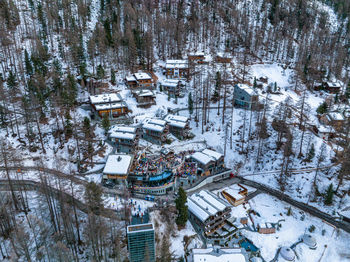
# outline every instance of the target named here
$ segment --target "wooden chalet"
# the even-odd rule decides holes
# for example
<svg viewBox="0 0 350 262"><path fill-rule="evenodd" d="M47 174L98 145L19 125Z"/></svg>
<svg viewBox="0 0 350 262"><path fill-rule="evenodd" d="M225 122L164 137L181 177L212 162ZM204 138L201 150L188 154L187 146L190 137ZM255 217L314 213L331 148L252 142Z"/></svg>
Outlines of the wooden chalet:
<svg viewBox="0 0 350 262"><path fill-rule="evenodd" d="M202 171L202 175L210 175L218 173L224 169L224 159L223 155L215 151L208 149L206 149L201 152L196 152L189 157L193 159L192 160L198 164L198 168Z"/></svg>
<svg viewBox="0 0 350 262"><path fill-rule="evenodd" d="M337 112L328 112L330 113L323 114L320 118L320 122L325 125L329 125L333 127L336 131L342 131L345 127L345 123L346 119L345 118L341 113Z"/></svg>
<svg viewBox="0 0 350 262"><path fill-rule="evenodd" d="M103 178L104 180L111 179L118 183L125 184L126 186L127 182L127 178L130 171L132 167L133 161L133 156L131 155L121 154L118 154L114 155L109 155L106 162L103 172Z"/></svg>
<svg viewBox="0 0 350 262"><path fill-rule="evenodd" d="M188 61L191 62L195 62L199 64L201 64L205 63L205 57L204 52L194 52L196 53L192 53L188 54Z"/></svg>
<svg viewBox="0 0 350 262"><path fill-rule="evenodd" d="M120 126L113 126L108 132L108 137L111 142L115 144L117 152L120 153L125 153L129 154L135 152L136 149L138 144L139 139L138 130L136 127Z"/></svg>
<svg viewBox="0 0 350 262"><path fill-rule="evenodd" d="M128 109L127 105L123 100L119 93L111 93L109 94L103 94L90 96L89 100L90 104L93 109L101 118L105 115L107 114L111 118L116 118L127 114L128 113Z"/></svg>
<svg viewBox="0 0 350 262"><path fill-rule="evenodd" d="M274 234L276 232L276 228L270 223L260 223L262 224L258 224L257 229L258 229L258 233L263 234Z"/></svg>
<svg viewBox="0 0 350 262"><path fill-rule="evenodd" d="M154 86L155 81L151 74L144 72L139 72L135 73L126 77L125 80L126 84L129 88L133 89L137 88L138 89L152 89Z"/></svg>
<svg viewBox="0 0 350 262"><path fill-rule="evenodd" d="M338 82L332 82L328 81L323 83L323 86L325 90L331 93L338 93L341 89L341 84Z"/></svg>
<svg viewBox="0 0 350 262"><path fill-rule="evenodd" d="M137 106L146 108L156 104L155 97L156 99L156 97L153 91L149 90L141 89L143 90L137 90L133 91L133 96L135 97L138 104Z"/></svg>
<svg viewBox="0 0 350 262"><path fill-rule="evenodd" d="M196 193L187 198L187 202L189 214L189 219L198 231L207 237L210 236L225 225L227 219L229 219L231 215L231 208L229 204L223 200L219 198L213 193L207 190L203 190L198 193Z"/></svg>
<svg viewBox="0 0 350 262"><path fill-rule="evenodd" d="M188 77L189 72L188 61L186 60L168 60L166 61L165 70L165 74L167 78L178 79L184 79Z"/></svg>
<svg viewBox="0 0 350 262"><path fill-rule="evenodd" d="M160 84L163 90L164 91L168 93L170 97L175 97L180 95L180 80L176 79L164 79Z"/></svg>
<svg viewBox="0 0 350 262"><path fill-rule="evenodd" d="M148 118L143 122L142 129L142 138L152 143L161 145L162 144L166 142L167 136L169 129L169 128L166 121L164 120L152 118Z"/></svg>
<svg viewBox="0 0 350 262"><path fill-rule="evenodd" d="M171 133L175 136L180 139L184 139L188 137L190 128L189 125L189 118L184 116L181 116L169 114L163 119L168 123L170 133Z"/></svg>
<svg viewBox="0 0 350 262"><path fill-rule="evenodd" d="M228 54L224 53L218 53L216 56L216 62L221 63L231 63L232 59L232 56Z"/></svg>
<svg viewBox="0 0 350 262"><path fill-rule="evenodd" d="M248 189L243 186L239 184L234 184L236 185L231 186L227 189L223 190L221 193L224 198L231 204L234 206L237 206L245 202L246 198L246 197L248 194Z"/></svg>

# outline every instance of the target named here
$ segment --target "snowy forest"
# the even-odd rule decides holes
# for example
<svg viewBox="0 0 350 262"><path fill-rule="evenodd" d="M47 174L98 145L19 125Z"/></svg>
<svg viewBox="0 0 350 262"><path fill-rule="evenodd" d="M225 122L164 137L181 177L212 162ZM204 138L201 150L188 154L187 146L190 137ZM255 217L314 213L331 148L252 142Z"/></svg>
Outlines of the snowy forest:
<svg viewBox="0 0 350 262"><path fill-rule="evenodd" d="M350 169L350 120L346 122L340 131L342 140L327 146L315 140L307 126L319 115L335 108L349 111L350 83L350 1L346 0L104 0L0 0L0 169L3 174L0 179L9 185L10 191L3 190L0 182L0 260L11 261L126 261L125 218L127 214L128 193L124 191L125 199L117 213L104 208L103 191L99 185L76 177L94 167L106 150L103 140L110 124L108 119L103 119L101 124L80 112L85 102L84 92L94 93L96 88L104 84L116 87L123 84L125 76L140 70L153 71L160 61L171 59L182 59L190 52L203 51L211 57L223 52L233 58L232 67L209 65L204 71L191 62L188 80L191 88L184 98L175 98L173 108L188 107L189 114L193 114L197 133L201 135L212 132L222 134L224 152L236 151L240 156L235 163L233 153L226 154L233 167L246 173L263 171L269 158L278 160L280 171L273 179L280 191L302 191L301 186L292 182L293 167L304 168L312 166L317 172L310 181L311 189L301 194L306 201L326 203L326 210L334 202L340 207L349 191ZM256 107L240 113L238 132L231 121L235 113L231 99L232 91L227 83L232 80L257 86L257 79L251 77L251 64L278 63L285 70L292 70L290 89L299 95L295 103L289 98L274 100L267 94ZM310 98L319 83L336 79L341 83L341 91L329 102L320 104ZM183 261L172 256L169 241L158 237L159 249L157 261ZM34 176L37 183L30 185L20 182ZM31 166L26 175L21 172L26 164ZM323 172L324 165L338 168ZM209 124L216 117L220 127ZM327 180L318 186L317 178ZM279 89L275 81L274 92ZM68 178L66 173L72 174L73 178Z"/></svg>

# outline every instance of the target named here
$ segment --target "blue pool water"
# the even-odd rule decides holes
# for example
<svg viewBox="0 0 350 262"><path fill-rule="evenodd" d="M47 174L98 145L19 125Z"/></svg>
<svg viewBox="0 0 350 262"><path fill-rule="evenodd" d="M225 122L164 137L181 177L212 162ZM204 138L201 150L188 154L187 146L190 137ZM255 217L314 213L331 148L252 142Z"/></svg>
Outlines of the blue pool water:
<svg viewBox="0 0 350 262"><path fill-rule="evenodd" d="M240 244L240 246L244 248L246 251L253 252L257 252L259 250L250 240L246 239L244 239Z"/></svg>

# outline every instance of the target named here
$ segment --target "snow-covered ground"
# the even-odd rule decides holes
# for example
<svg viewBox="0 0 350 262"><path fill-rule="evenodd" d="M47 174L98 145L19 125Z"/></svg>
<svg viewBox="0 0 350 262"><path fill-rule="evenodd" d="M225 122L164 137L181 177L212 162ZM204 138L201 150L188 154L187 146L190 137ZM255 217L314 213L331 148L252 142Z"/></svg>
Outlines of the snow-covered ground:
<svg viewBox="0 0 350 262"><path fill-rule="evenodd" d="M289 205L275 198L265 194L260 194L249 201L252 208L261 215L261 219L267 222L276 222L281 219L286 220L281 222L282 226L275 234L266 235L248 231L243 231L243 234L253 241L256 246L260 248L262 255L268 262L274 257L278 248L284 246L290 246L298 240L305 233L311 234L316 240L318 246L316 250L311 250L304 244L297 245L296 252L300 261L314 262L321 261L330 261L335 262L348 261L350 258L350 251L346 248L350 246L350 234L341 230L337 230L321 220L301 211L296 208L291 207L292 213L291 217L287 215ZM308 229L313 225L315 226L315 231L310 233ZM233 207L233 215L236 209L242 209L242 206Z"/></svg>

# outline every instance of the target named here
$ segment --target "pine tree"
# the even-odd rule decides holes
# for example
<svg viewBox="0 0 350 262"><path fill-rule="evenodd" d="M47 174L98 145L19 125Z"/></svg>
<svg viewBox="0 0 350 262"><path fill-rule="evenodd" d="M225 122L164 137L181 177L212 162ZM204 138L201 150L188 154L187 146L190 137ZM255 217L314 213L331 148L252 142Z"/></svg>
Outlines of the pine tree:
<svg viewBox="0 0 350 262"><path fill-rule="evenodd" d="M254 89L257 88L257 81L255 76L254 78L253 87Z"/></svg>
<svg viewBox="0 0 350 262"><path fill-rule="evenodd" d="M188 208L186 204L187 200L187 196L186 193L182 187L180 187L178 193L178 198L175 200L176 206L178 213L176 220L177 225L183 227L185 226L188 218Z"/></svg>
<svg viewBox="0 0 350 262"><path fill-rule="evenodd" d="M73 130L71 120L72 119L69 113L69 111L67 111L65 117L65 132L66 138L68 138L69 139L73 133Z"/></svg>
<svg viewBox="0 0 350 262"><path fill-rule="evenodd" d="M222 82L221 79L221 75L219 71L216 73L215 84L215 88L212 100L215 102L219 99L219 95L221 87Z"/></svg>
<svg viewBox="0 0 350 262"><path fill-rule="evenodd" d="M85 138L88 139L90 138L91 134L91 128L90 119L87 117L85 117L83 121L83 131L85 135Z"/></svg>
<svg viewBox="0 0 350 262"><path fill-rule="evenodd" d="M319 114L323 114L327 112L328 110L328 106L326 102L324 102L317 108L316 112Z"/></svg>
<svg viewBox="0 0 350 262"><path fill-rule="evenodd" d="M111 81L112 85L115 85L116 83L116 76L114 71L112 67L111 69Z"/></svg>
<svg viewBox="0 0 350 262"><path fill-rule="evenodd" d="M103 117L102 122L102 126L105 131L106 135L109 130L110 128L110 123L109 116L108 114L104 114Z"/></svg>
<svg viewBox="0 0 350 262"><path fill-rule="evenodd" d="M30 58L28 54L27 50L25 50L25 62L26 74L28 75L32 75L33 73L33 69Z"/></svg>
<svg viewBox="0 0 350 262"><path fill-rule="evenodd" d="M105 72L101 64L99 64L97 68L97 78L99 79L103 79L105 75Z"/></svg>
<svg viewBox="0 0 350 262"><path fill-rule="evenodd" d="M76 101L77 93L77 86L75 78L72 74L68 73L65 86L66 96L64 100L65 100L66 105L70 107L74 105Z"/></svg>
<svg viewBox="0 0 350 262"><path fill-rule="evenodd" d="M7 84L8 88L14 90L17 86L17 82L15 74L14 76L12 69L9 73L8 79L7 80Z"/></svg>
<svg viewBox="0 0 350 262"><path fill-rule="evenodd" d="M104 22L103 26L104 26L105 33L107 45L111 45L113 44L113 40L112 36L111 27L109 20L110 19L106 19Z"/></svg>
<svg viewBox="0 0 350 262"><path fill-rule="evenodd" d="M334 190L333 189L333 184L331 183L328 188L326 192L325 199L325 204L327 205L331 205L333 201Z"/></svg>
<svg viewBox="0 0 350 262"><path fill-rule="evenodd" d="M85 200L88 206L90 212L95 213L93 214L99 215L103 208L102 194L102 190L100 186L93 182L89 182L86 186L85 193Z"/></svg>
<svg viewBox="0 0 350 262"><path fill-rule="evenodd" d="M312 143L309 151L307 155L306 161L307 160L309 162L314 158L315 154L315 148L313 143Z"/></svg>
<svg viewBox="0 0 350 262"><path fill-rule="evenodd" d="M194 113L193 112L193 103L191 91L188 96L188 109L190 114Z"/></svg>

